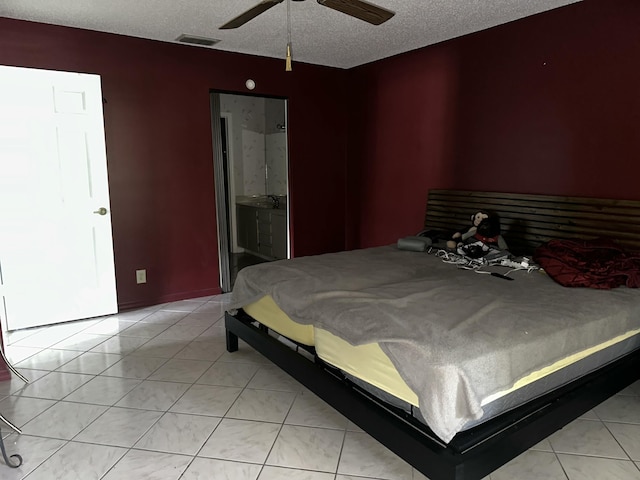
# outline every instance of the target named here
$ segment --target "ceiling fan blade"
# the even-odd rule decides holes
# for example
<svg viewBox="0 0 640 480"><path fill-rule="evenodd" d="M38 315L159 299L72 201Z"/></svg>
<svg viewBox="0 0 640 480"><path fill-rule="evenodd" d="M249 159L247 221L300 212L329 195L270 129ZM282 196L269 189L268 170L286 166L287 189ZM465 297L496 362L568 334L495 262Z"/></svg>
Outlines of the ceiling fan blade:
<svg viewBox="0 0 640 480"><path fill-rule="evenodd" d="M363 0L316 0L320 4L375 25L379 25L385 22L394 16L396 13Z"/></svg>
<svg viewBox="0 0 640 480"><path fill-rule="evenodd" d="M232 29L237 28L243 25L267 10L276 5L283 2L285 0L264 0L258 4L221 26L220 29Z"/></svg>

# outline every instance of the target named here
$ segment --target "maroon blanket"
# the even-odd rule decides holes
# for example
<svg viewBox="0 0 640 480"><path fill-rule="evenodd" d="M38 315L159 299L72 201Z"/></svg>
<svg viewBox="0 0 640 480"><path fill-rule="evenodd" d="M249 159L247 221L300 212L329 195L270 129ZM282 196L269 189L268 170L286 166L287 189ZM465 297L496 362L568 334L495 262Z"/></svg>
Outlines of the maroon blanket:
<svg viewBox="0 0 640 480"><path fill-rule="evenodd" d="M601 289L609 289L624 285L628 287L640 287L640 253L627 251L611 240L605 239L595 240L553 240L537 248L534 255L534 259L546 272L550 277L563 286L572 287L585 287Z"/></svg>

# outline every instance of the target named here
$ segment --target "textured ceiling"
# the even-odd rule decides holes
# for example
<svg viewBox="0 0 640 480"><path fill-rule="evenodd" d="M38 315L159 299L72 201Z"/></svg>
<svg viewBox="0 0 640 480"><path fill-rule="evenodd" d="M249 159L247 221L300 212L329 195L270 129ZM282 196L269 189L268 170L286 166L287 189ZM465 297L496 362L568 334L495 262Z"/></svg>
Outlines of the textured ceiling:
<svg viewBox="0 0 640 480"><path fill-rule="evenodd" d="M349 68L467 34L572 3L579 0L369 0L396 13L393 18L380 26L374 26L318 4L315 0L291 2L293 56L295 61L341 68ZM213 47L200 47L279 58L284 58L286 42L286 2L279 4L236 30L219 30L219 26L258 3L259 0L3 0L0 3L0 16L74 27L170 42L182 34L186 34L222 40Z"/></svg>

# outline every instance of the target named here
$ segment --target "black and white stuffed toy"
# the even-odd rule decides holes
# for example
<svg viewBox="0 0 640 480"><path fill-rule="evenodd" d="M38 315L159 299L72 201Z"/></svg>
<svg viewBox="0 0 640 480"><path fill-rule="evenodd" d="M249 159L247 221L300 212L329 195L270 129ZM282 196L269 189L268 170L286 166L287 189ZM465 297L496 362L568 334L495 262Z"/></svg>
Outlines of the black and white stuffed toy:
<svg viewBox="0 0 640 480"><path fill-rule="evenodd" d="M500 219L497 213L485 210L480 210L471 216L472 226L464 233L456 232L447 243L447 248L454 249L460 254L473 258L479 258L485 255L491 250L508 250L508 246L501 234Z"/></svg>

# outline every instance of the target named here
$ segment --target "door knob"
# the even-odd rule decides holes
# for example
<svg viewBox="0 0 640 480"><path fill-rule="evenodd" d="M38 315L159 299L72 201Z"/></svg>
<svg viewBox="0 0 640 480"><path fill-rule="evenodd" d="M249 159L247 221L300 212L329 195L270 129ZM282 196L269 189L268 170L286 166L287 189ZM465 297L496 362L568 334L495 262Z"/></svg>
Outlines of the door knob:
<svg viewBox="0 0 640 480"><path fill-rule="evenodd" d="M93 212L93 213L101 215L106 215L107 211L107 209L103 207L100 207L99 209Z"/></svg>

